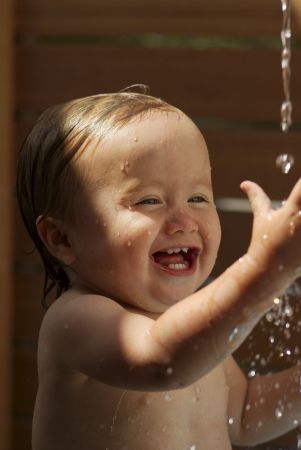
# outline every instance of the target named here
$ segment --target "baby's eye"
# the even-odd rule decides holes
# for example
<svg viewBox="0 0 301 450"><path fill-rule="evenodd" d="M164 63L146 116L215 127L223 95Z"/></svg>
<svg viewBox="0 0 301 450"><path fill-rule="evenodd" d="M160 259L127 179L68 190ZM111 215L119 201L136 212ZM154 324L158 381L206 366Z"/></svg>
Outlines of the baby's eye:
<svg viewBox="0 0 301 450"><path fill-rule="evenodd" d="M148 198L144 199L136 203L136 205L153 205L161 203L159 199L155 198Z"/></svg>
<svg viewBox="0 0 301 450"><path fill-rule="evenodd" d="M207 202L207 199L204 197L200 195L196 195L194 196L190 198L189 198L188 202L194 203L198 203Z"/></svg>

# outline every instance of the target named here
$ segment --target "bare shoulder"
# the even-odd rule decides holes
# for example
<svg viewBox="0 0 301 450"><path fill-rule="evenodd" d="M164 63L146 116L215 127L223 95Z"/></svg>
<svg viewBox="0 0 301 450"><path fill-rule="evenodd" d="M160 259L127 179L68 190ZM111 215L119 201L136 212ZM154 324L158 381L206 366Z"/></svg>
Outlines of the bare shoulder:
<svg viewBox="0 0 301 450"><path fill-rule="evenodd" d="M45 316L40 331L38 357L40 376L42 372L48 377L46 373L50 369L59 375L63 373L79 373L117 387L122 387L125 379L120 374L128 372L133 373L131 368L144 363L149 360L153 353L153 345L146 345L150 341L147 337L154 321L145 315L143 311L132 310L124 307L112 299L100 295L85 293L77 293L71 291L60 298L50 307ZM138 374L129 378L130 385L135 387L138 379Z"/></svg>
<svg viewBox="0 0 301 450"><path fill-rule="evenodd" d="M90 325L96 319L99 326L100 322L106 322L109 314L113 319L114 315L121 314L124 310L118 303L106 297L95 294L83 293L75 291L68 291L56 300L47 311L42 322L40 333L40 339L46 339L50 341L64 338L69 331L76 331L80 332L81 326Z"/></svg>
<svg viewBox="0 0 301 450"><path fill-rule="evenodd" d="M71 291L65 293L53 303L47 311L43 319L39 335L39 344L38 355L40 364L63 365L72 367L72 362L74 357L76 358L77 352L87 350L88 345L91 353L92 346L90 344L93 336L99 355L104 348L98 344L102 342L107 342L107 338L109 330L113 331L114 326L121 318L125 312L124 308L111 299L100 295Z"/></svg>

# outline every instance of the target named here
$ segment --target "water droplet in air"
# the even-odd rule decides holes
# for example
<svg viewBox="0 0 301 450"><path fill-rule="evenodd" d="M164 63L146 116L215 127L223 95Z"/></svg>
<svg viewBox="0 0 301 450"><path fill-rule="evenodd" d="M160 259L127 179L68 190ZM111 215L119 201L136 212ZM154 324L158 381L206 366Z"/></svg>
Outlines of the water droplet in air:
<svg viewBox="0 0 301 450"><path fill-rule="evenodd" d="M292 317L293 315L293 309L290 305L286 305L284 309L284 314L288 317ZM289 328L288 326L287 328Z"/></svg>
<svg viewBox="0 0 301 450"><path fill-rule="evenodd" d="M281 419L283 417L283 413L282 409L278 408L276 408L275 413L275 415L277 419Z"/></svg>
<svg viewBox="0 0 301 450"><path fill-rule="evenodd" d="M282 173L287 174L289 173L294 164L294 157L290 154L280 154L276 159L276 167L280 169L281 169Z"/></svg>
<svg viewBox="0 0 301 450"><path fill-rule="evenodd" d="M248 377L251 378L255 377L256 373L257 372L253 369L248 372Z"/></svg>

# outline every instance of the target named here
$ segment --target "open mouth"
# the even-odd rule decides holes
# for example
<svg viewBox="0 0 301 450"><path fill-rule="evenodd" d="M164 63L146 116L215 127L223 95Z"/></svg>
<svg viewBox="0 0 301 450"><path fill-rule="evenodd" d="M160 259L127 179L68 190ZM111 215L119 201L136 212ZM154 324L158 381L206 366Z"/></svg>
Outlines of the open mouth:
<svg viewBox="0 0 301 450"><path fill-rule="evenodd" d="M190 274L195 271L197 258L200 252L198 248L192 247L175 247L163 251L159 251L155 252L152 256L153 261L163 270L175 275L186 274L184 275Z"/></svg>

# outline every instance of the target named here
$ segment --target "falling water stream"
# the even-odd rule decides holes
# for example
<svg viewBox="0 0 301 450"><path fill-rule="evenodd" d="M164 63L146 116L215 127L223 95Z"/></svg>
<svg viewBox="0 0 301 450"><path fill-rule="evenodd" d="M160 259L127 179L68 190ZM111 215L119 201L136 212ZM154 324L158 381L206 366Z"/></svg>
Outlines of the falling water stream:
<svg viewBox="0 0 301 450"><path fill-rule="evenodd" d="M291 0L281 0L282 11L283 17L281 33L282 52L281 57L281 64L283 85L284 99L281 105L281 121L280 123L282 131L286 133L292 124L292 104L290 94L291 66L291 39L292 35L291 24ZM294 165L294 158L291 154L283 153L278 156L276 160L276 166L286 175Z"/></svg>

